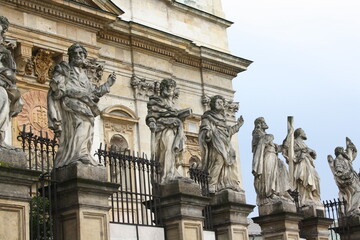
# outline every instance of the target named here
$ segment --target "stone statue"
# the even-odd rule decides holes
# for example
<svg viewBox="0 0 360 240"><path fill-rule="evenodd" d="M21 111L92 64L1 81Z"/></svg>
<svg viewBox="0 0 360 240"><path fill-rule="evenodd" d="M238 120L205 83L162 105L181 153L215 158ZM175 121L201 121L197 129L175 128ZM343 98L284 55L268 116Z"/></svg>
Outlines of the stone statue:
<svg viewBox="0 0 360 240"><path fill-rule="evenodd" d="M0 44L0 147L6 149L15 149L11 147L4 142L5 136L5 131L9 123L10 118L14 117L21 112L23 104L21 97L21 93L16 86L16 82L17 80L15 74L16 69L16 65L10 51L6 49L4 39L4 33L7 31L9 23L7 19L1 16L0 19L0 29L1 33Z"/></svg>
<svg viewBox="0 0 360 240"><path fill-rule="evenodd" d="M244 122L242 116L238 119L236 124L228 127L224 111L224 107L225 99L219 95L211 97L210 104L211 110L206 111L202 116L199 137L199 143L202 155L202 168L209 172L209 191L212 193L221 191L223 189L231 189L235 191L241 191L238 173L238 165L236 159L236 155L235 151L231 145L231 138L240 128Z"/></svg>
<svg viewBox="0 0 360 240"><path fill-rule="evenodd" d="M267 125L263 117L259 117L254 122L255 126L252 135L253 135L252 146L253 157L252 168L252 172L254 176L254 185L257 195L257 205L261 206L261 205L274 203L280 201L292 201L292 199L288 192L290 188L289 183L289 175L286 166L282 160L278 157L278 153L282 151L282 146L274 143L274 136L266 133Z"/></svg>
<svg viewBox="0 0 360 240"><path fill-rule="evenodd" d="M320 199L320 179L317 172L315 168L314 161L316 158L316 152L308 147L303 141L308 139L303 129L299 128L294 131L294 159L293 157L294 165L293 172L291 175L293 175L295 188L299 193L300 198L300 202L302 206L308 206L315 205L322 206Z"/></svg>
<svg viewBox="0 0 360 240"><path fill-rule="evenodd" d="M62 62L56 66L53 72L53 76L49 83L50 87L48 94L48 114L49 128L52 129L59 138L59 147L55 161L55 167L58 168L68 165L80 162L84 164L97 165L99 164L92 156L90 152L93 140L93 136L94 118L101 113L97 105L100 97L109 92L116 79L115 73L110 74L107 80L104 84L97 86L89 80L84 69L86 65L87 51L81 44L76 43L68 48L69 62Z"/></svg>
<svg viewBox="0 0 360 240"><path fill-rule="evenodd" d="M163 79L160 84L160 95L153 95L149 97L149 101L147 105L148 111L146 118L146 123L149 127L151 131L151 153L160 164L160 184L167 183L172 180L181 179L182 177L177 169L180 165L182 161L182 153L184 149L186 139L184 134L182 121L187 117L192 114L192 110L188 108L181 110L177 110L174 105L174 101L178 96L178 91L176 88L176 82L171 79Z"/></svg>
<svg viewBox="0 0 360 240"><path fill-rule="evenodd" d="M357 150L355 146L348 137L346 140L346 150L342 147L335 147L335 159L330 155L328 155L328 162L335 179L337 185L339 189L339 196L340 200L346 200L347 203L345 215L350 216L360 217L360 179L358 174L353 168L352 163L355 159L357 154Z"/></svg>

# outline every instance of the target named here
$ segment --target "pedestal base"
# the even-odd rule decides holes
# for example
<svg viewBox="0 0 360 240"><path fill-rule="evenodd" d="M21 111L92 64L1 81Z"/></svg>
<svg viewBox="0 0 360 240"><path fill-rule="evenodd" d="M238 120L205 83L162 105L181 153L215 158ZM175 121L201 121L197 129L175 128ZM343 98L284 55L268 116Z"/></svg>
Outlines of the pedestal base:
<svg viewBox="0 0 360 240"><path fill-rule="evenodd" d="M209 198L201 196L200 186L192 182L188 182L179 180L176 180L160 186L161 202L160 200L161 210L161 219L165 226L166 234L166 239L177 240L203 240L203 220L202 211L209 201Z"/></svg>
<svg viewBox="0 0 360 240"><path fill-rule="evenodd" d="M0 239L9 239L28 240L30 235L29 224L30 201L31 199L29 190L32 184L38 180L41 172L18 168L0 166L0 226L2 226L0 232Z"/></svg>
<svg viewBox="0 0 360 240"><path fill-rule="evenodd" d="M296 213L296 209L295 204L288 202L276 202L278 203L259 206L259 217L252 218L254 222L260 225L262 230L262 235L264 240L271 239L271 240L275 239L290 240L296 240L300 239L299 234L299 222L303 219L302 215Z"/></svg>
<svg viewBox="0 0 360 240"><path fill-rule="evenodd" d="M329 226L333 223L333 219L331 219L320 217L310 217L312 218L307 218L302 220L301 223L301 229L300 236L308 240L328 240L329 234Z"/></svg>
<svg viewBox="0 0 360 240"><path fill-rule="evenodd" d="M213 222L216 234L217 240L248 240L248 233L247 228L248 224L247 217L253 210L255 206L246 204L245 201L245 197L244 193L240 192L236 192L231 190L223 190L214 196L211 202Z"/></svg>
<svg viewBox="0 0 360 240"><path fill-rule="evenodd" d="M118 190L119 185L117 184L106 182L106 169L103 167L80 164L75 164L55 170L55 179L59 182L57 185L57 210L59 222L59 228L56 234L58 240L87 240L89 239L104 240L109 240L109 204L108 199L110 195Z"/></svg>

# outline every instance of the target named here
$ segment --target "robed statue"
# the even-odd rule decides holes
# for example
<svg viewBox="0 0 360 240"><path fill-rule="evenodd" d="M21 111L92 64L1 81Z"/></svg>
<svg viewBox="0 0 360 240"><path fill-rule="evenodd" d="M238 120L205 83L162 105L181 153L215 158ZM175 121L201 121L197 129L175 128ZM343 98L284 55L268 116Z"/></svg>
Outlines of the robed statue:
<svg viewBox="0 0 360 240"><path fill-rule="evenodd" d="M299 194L300 206L322 206L320 199L320 179L315 167L316 152L307 146L304 141L308 139L305 132L301 127L293 131L292 121L292 117L289 117L290 125L291 125L287 137L284 141L284 145L283 154L287 161L289 165L290 176L290 180L292 184L292 190L296 190Z"/></svg>
<svg viewBox="0 0 360 240"><path fill-rule="evenodd" d="M339 200L346 200L346 212L342 212L347 216L351 216L360 217L360 180L359 175L353 168L352 164L355 159L357 155L357 150L355 146L349 138L346 138L346 150L342 147L335 147L335 159L330 155L328 155L328 162L339 190Z"/></svg>
<svg viewBox="0 0 360 240"><path fill-rule="evenodd" d="M0 149L14 149L14 148L5 143L5 132L7 128L11 118L17 116L17 114L21 112L23 104L23 102L21 98L21 94L16 85L17 80L15 75L16 69L16 65L10 51L6 47L5 38L4 33L8 30L9 22L6 17L1 16L0 19Z"/></svg>
<svg viewBox="0 0 360 240"><path fill-rule="evenodd" d="M90 152L93 141L94 129L94 119L101 113L97 104L100 97L109 92L116 79L115 73L110 74L106 82L99 86L89 80L85 70L87 62L87 50L79 43L75 43L68 48L69 62L62 62L55 67L53 72L53 76L49 83L50 87L48 94L48 116L49 128L52 129L59 138L59 148L56 155L55 163L55 167L58 168L72 164L79 163L96 166L98 163L92 156Z"/></svg>
<svg viewBox="0 0 360 240"><path fill-rule="evenodd" d="M201 165L203 170L207 170L209 174L209 190L211 193L218 192L224 189L230 189L236 191L241 191L240 183L238 173L238 165L235 151L231 144L231 139L234 134L237 133L244 122L242 116L238 119L235 125L231 126L227 124L226 118L224 110L225 99L220 95L216 95L211 98L210 103L211 109L204 113L201 119L201 124L199 134L199 144L201 149L202 159L202 163Z"/></svg>
<svg viewBox="0 0 360 240"><path fill-rule="evenodd" d="M279 157L278 155L282 150L282 145L274 144L274 135L266 133L267 125L263 117L259 117L254 122L254 129L252 133L253 138L252 143L253 160L252 165L252 173L254 176L254 185L257 196L257 205L272 204L281 201L291 202L292 199L288 192L290 188L289 181L289 174L285 164Z"/></svg>
<svg viewBox="0 0 360 240"><path fill-rule="evenodd" d="M183 127L183 123L184 119L192 114L192 110L188 108L187 109L179 110L175 107L175 101L179 95L178 89L176 87L176 82L172 79L163 79L160 84L160 95L155 94L149 98L149 101L147 105L148 111L146 118L146 123L150 129L151 133L151 154L160 164L160 169L159 171L161 184L167 183L173 180L181 179L183 178L178 169L181 165L182 161L182 156L185 146L185 140L186 140Z"/></svg>

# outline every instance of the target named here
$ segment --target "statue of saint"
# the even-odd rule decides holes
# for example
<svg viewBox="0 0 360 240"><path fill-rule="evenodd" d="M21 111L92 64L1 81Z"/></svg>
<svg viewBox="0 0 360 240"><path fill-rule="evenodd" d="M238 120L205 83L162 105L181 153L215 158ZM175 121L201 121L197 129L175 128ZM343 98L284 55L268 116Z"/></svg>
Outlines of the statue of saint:
<svg viewBox="0 0 360 240"><path fill-rule="evenodd" d="M299 193L301 206L305 206L314 205L322 206L320 199L320 179L317 172L315 168L314 161L316 158L316 152L308 147L303 141L308 139L303 129L299 128L294 131L294 159L293 157L294 165L294 169L292 175L294 179L295 188Z"/></svg>
<svg viewBox="0 0 360 240"><path fill-rule="evenodd" d="M202 116L199 137L199 143L202 155L202 168L208 171L209 175L209 191L212 193L218 192L224 189L231 189L235 191L241 191L241 189L238 174L238 165L236 159L236 155L235 151L231 145L231 137L236 133L237 133L244 122L242 116L238 119L236 124L228 127L224 111L225 99L219 95L211 97L210 104L211 110L206 111Z"/></svg>
<svg viewBox="0 0 360 240"><path fill-rule="evenodd" d="M10 51L6 49L4 41L4 33L8 28L9 23L7 19L1 16L0 19L0 30L1 34L0 43L0 147L7 149L14 149L4 142L5 136L5 132L11 118L16 116L17 114L21 112L23 104L21 97L21 93L16 86L16 82L17 80L15 74L16 69L16 65L14 61Z"/></svg>
<svg viewBox="0 0 360 240"><path fill-rule="evenodd" d="M337 185L339 189L339 200L346 200L346 212L342 212L347 216L351 216L360 217L360 179L359 175L353 168L352 163L355 159L357 154L357 150L355 146L348 137L346 140L346 150L342 147L335 147L335 159L330 155L328 155L328 162L334 176Z"/></svg>
<svg viewBox="0 0 360 240"><path fill-rule="evenodd" d="M49 81L50 88L48 94L48 114L49 128L52 129L59 138L59 147L55 161L55 167L58 168L68 165L80 162L84 164L97 165L99 164L92 156L90 152L93 140L94 126L94 118L101 113L97 105L100 97L109 92L116 79L115 73L110 74L106 82L99 86L96 85L89 80L84 69L86 65L87 51L81 44L76 43L68 48L69 62L62 62L56 66L53 72L53 78Z"/></svg>
<svg viewBox="0 0 360 240"><path fill-rule="evenodd" d="M289 183L289 175L285 163L278 157L278 153L282 151L282 146L274 143L274 136L266 133L267 125L263 117L259 117L254 122L255 126L252 135L253 135L252 146L253 155L252 170L254 177L254 185L257 195L257 205L261 206L261 205L274 203L280 201L292 201L292 199L288 192L290 188Z"/></svg>
<svg viewBox="0 0 360 240"><path fill-rule="evenodd" d="M172 180L181 179L182 177L177 168L179 167L182 161L182 155L185 145L185 136L182 122L184 119L192 114L192 110L188 108L181 110L177 110L174 105L174 101L178 96L178 92L176 88L176 82L171 79L163 79L160 84L160 96L155 95L151 96L147 105L148 111L146 118L146 123L149 127L151 131L151 153L160 164L160 184L166 183Z"/></svg>

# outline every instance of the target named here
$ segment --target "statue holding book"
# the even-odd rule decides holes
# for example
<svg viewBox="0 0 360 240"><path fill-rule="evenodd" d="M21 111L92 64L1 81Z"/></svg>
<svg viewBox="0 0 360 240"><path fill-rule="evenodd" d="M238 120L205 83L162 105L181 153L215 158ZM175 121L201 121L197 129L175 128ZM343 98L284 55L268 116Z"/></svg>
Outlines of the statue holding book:
<svg viewBox="0 0 360 240"><path fill-rule="evenodd" d="M151 153L160 164L160 183L162 184L174 180L182 178L182 177L177 168L181 165L182 159L182 155L185 145L185 136L182 123L184 119L192 114L192 110L189 108L181 110L176 109L174 101L178 98L179 93L176 87L176 82L172 79L163 79L160 84L160 95L156 95L150 96L149 101L147 105L148 111L146 118L146 123L149 127L151 131Z"/></svg>

